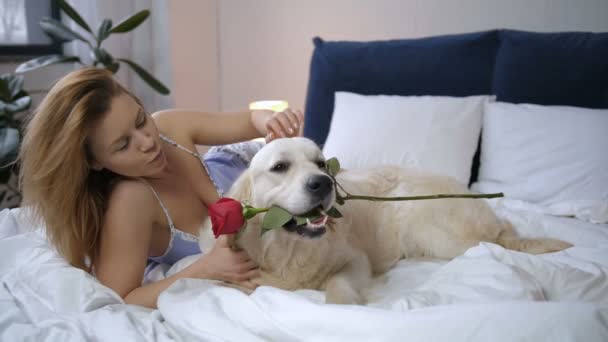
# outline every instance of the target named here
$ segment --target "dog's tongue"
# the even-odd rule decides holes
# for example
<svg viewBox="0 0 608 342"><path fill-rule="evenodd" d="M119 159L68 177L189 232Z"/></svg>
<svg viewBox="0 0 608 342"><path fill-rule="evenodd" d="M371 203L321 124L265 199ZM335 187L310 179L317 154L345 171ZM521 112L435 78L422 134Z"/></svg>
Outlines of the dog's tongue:
<svg viewBox="0 0 608 342"><path fill-rule="evenodd" d="M326 218L326 216L324 215L316 219L311 221L311 223L316 224L324 223L324 222Z"/></svg>
<svg viewBox="0 0 608 342"><path fill-rule="evenodd" d="M312 220L307 219L307 223L306 227L309 229L313 229L314 230L324 227L327 222L328 216L324 215L319 218Z"/></svg>

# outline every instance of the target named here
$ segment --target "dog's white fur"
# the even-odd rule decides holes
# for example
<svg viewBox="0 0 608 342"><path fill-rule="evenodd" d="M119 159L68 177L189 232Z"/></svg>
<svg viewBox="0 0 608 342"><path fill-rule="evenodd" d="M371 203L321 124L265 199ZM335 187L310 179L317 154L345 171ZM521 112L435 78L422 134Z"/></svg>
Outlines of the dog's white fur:
<svg viewBox="0 0 608 342"><path fill-rule="evenodd" d="M532 253L542 253L556 251L569 247L568 243L550 239L521 239L516 237L509 223L499 220L483 199L434 199L421 201L379 202L352 200L336 206L343 215L341 219L334 219L326 233L319 238L308 238L283 229L276 229L260 235L263 213L250 220L238 243L260 267L261 277L254 281L261 285L268 285L291 290L303 288L326 290L326 303L365 303L362 291L368 287L373 276L387 271L400 259L408 257L454 258L481 241L498 243L506 248ZM309 176L326 174L317 162L325 159L318 147L310 140L303 138L274 140L255 155L248 170L238 179L227 196L250 203L253 207L266 207L277 205L295 214L303 214L311 209L310 194L304 189ZM408 196L443 193L469 193L467 188L452 178L396 167L384 167L368 170L342 170L335 178L350 194L381 196ZM200 244L203 251L210 250L214 240L208 219L200 233ZM289 164L286 172L270 171L279 160ZM335 203L334 191L321 203L326 210Z"/></svg>

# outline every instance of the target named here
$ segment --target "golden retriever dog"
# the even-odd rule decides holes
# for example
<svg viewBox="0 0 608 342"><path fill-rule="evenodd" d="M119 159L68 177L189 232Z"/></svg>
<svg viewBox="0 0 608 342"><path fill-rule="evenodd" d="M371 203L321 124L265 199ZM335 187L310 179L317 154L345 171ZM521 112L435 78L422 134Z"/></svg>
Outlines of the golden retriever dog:
<svg viewBox="0 0 608 342"><path fill-rule="evenodd" d="M262 213L251 219L237 243L259 265L261 276L253 281L260 285L268 285L288 290L303 289L326 290L326 303L362 304L366 302L363 293L371 284L372 277L387 271L401 259L415 257L454 258L482 241L493 242L510 249L531 253L545 253L566 249L570 244L554 239L519 239L509 224L498 219L485 201L480 199L437 199L417 201L378 202L360 200L351 200L337 206L334 182L325 170L325 157L314 142L305 138L283 138L269 143L254 156L248 169L241 175L227 195L256 207L279 206L298 216L316 208L326 211L334 206L343 214L342 218L333 219L325 216L317 220L299 225L293 220L281 227L261 234ZM350 194L390 197L456 193L470 193L466 187L452 178L399 167L381 167L367 170L341 170L336 177L337 182ZM201 251L209 251L214 241L209 218L200 231Z"/></svg>

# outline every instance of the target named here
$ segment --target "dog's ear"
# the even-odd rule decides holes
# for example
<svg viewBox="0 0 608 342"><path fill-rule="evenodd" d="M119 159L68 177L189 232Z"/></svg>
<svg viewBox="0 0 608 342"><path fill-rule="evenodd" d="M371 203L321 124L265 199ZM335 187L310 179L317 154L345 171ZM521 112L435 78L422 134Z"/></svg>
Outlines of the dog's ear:
<svg viewBox="0 0 608 342"><path fill-rule="evenodd" d="M233 184L230 189L225 196L236 199L240 201L251 201L252 181L251 176L249 170L245 170L237 179Z"/></svg>

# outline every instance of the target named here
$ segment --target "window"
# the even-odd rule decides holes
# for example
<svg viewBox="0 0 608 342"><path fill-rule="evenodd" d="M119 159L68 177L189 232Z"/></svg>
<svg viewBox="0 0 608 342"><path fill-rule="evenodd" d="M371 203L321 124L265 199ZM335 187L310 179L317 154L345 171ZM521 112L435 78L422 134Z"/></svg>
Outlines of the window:
<svg viewBox="0 0 608 342"><path fill-rule="evenodd" d="M40 27L39 22L43 17L51 17L59 20L59 9L52 0L0 0L0 37L0 56L31 56L61 53L61 44L52 41L44 32Z"/></svg>

